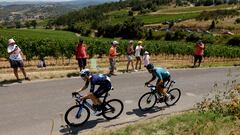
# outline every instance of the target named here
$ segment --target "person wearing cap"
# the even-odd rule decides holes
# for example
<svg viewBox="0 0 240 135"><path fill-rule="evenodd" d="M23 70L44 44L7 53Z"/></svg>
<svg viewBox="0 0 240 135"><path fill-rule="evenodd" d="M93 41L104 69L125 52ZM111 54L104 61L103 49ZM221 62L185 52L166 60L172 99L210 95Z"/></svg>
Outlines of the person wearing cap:
<svg viewBox="0 0 240 135"><path fill-rule="evenodd" d="M147 51L145 51L143 56L144 66L145 68L149 63L150 65L150 59L149 52Z"/></svg>
<svg viewBox="0 0 240 135"><path fill-rule="evenodd" d="M87 57L86 44L84 44L82 39L80 39L78 44L77 45L75 50L76 60L78 61L78 65L80 69L80 72L83 68L84 70L87 64Z"/></svg>
<svg viewBox="0 0 240 135"><path fill-rule="evenodd" d="M11 67L12 69L13 67L13 71L16 78L18 82L22 82L21 81L19 78L18 72L18 68L20 68L25 78L25 80L31 80L29 79L31 78L27 77L24 67L23 59L21 55L21 53L22 53L20 48L17 46L15 41L13 40L15 39L9 39L8 42L8 46L7 51L9 55L9 60Z"/></svg>
<svg viewBox="0 0 240 135"><path fill-rule="evenodd" d="M127 68L126 72L128 72L129 66L131 62L132 70L134 71L133 59L134 57L134 44L133 40L130 40L129 43L127 50L127 60L128 58Z"/></svg>
<svg viewBox="0 0 240 135"><path fill-rule="evenodd" d="M112 44L112 46L109 50L109 63L110 65L109 70L110 70L109 74L112 75L116 75L114 72L114 71L116 68L116 63L115 59L117 55L119 55L117 52L117 45L120 44L116 41L113 41Z"/></svg>
<svg viewBox="0 0 240 135"><path fill-rule="evenodd" d="M140 71L141 67L141 62L142 64L141 58L141 56L142 58L141 53L142 48L143 50L142 41L138 41L138 44L135 49L135 56L137 61L136 62L135 69L138 70L139 69ZM138 64L139 62L139 66L137 69Z"/></svg>
<svg viewBox="0 0 240 135"><path fill-rule="evenodd" d="M196 43L195 47L194 56L194 62L193 67L195 67L198 60L198 67L199 67L202 61L202 59L204 54L205 46L201 40L200 40Z"/></svg>

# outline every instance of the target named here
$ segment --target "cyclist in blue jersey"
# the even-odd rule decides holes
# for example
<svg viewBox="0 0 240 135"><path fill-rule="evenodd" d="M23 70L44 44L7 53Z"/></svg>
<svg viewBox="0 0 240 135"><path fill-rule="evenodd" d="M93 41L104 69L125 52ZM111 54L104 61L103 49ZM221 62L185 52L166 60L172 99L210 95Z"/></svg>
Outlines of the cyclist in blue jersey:
<svg viewBox="0 0 240 135"><path fill-rule="evenodd" d="M87 99L91 99L93 103L93 107L99 112L94 112L97 113L101 113L101 101L99 99L103 94L109 91L112 87L111 81L109 77L107 75L101 74L90 74L92 73L88 70L90 69L83 69L80 73L81 78L85 81L86 81L85 86L82 87L79 91L71 93L73 94L73 95L84 90L88 88L88 87L90 83L90 92L89 92L81 98L82 100ZM95 90L95 86L98 85L99 85L98 89Z"/></svg>
<svg viewBox="0 0 240 135"><path fill-rule="evenodd" d="M165 83L170 81L170 79L171 75L170 75L169 71L165 70L167 69L162 68L158 67L160 68L155 68L153 64L151 64L151 63L146 66L146 67L148 71L148 72L152 74L152 76L151 80L150 80L144 84L147 85L153 81L157 78L158 78L157 82L156 83L156 89L166 97L168 98L171 95L167 94L167 93L165 89L164 90L165 86L164 83L165 85Z"/></svg>

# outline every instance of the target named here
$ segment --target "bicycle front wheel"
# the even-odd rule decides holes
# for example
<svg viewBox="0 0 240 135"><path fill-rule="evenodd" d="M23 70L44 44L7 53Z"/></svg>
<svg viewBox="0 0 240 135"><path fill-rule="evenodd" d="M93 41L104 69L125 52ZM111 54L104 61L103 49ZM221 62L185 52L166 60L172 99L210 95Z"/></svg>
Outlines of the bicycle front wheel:
<svg viewBox="0 0 240 135"><path fill-rule="evenodd" d="M70 126L76 127L79 126L83 125L88 120L90 116L90 112L88 108L84 106L80 105L75 105L71 107L66 111L64 118L65 118L65 122Z"/></svg>
<svg viewBox="0 0 240 135"><path fill-rule="evenodd" d="M121 101L118 99L112 99L108 101L105 103L105 106L103 110L103 114L102 114L104 118L108 119L108 120L117 118L122 112L124 107L122 101Z"/></svg>
<svg viewBox="0 0 240 135"><path fill-rule="evenodd" d="M140 110L145 111L149 110L154 107L157 101L157 97L155 93L149 92L146 93L139 99L138 104Z"/></svg>
<svg viewBox="0 0 240 135"><path fill-rule="evenodd" d="M176 88L174 88L170 90L169 89L168 94L170 94L170 98L166 100L165 99L165 103L167 106L171 106L174 105L177 101L178 103L179 98L180 100L181 93L180 89Z"/></svg>

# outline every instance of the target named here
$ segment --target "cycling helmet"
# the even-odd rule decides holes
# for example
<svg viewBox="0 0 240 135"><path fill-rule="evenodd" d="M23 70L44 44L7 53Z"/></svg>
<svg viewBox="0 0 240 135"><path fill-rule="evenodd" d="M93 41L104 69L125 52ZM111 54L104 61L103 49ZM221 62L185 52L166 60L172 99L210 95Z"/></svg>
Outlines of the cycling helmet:
<svg viewBox="0 0 240 135"><path fill-rule="evenodd" d="M90 73L89 69L82 69L84 70L80 71L80 76L83 77L90 76L91 73Z"/></svg>
<svg viewBox="0 0 240 135"><path fill-rule="evenodd" d="M150 70L154 69L154 65L150 63L151 64L149 64L145 67L149 70Z"/></svg>

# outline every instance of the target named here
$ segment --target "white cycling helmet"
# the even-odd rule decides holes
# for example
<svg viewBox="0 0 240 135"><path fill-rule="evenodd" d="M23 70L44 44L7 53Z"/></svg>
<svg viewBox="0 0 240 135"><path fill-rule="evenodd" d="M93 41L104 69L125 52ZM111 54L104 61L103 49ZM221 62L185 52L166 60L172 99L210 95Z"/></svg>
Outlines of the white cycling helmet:
<svg viewBox="0 0 240 135"><path fill-rule="evenodd" d="M89 69L82 69L84 70L80 71L80 76L82 77L86 77L87 75L87 77L91 75L91 73Z"/></svg>

